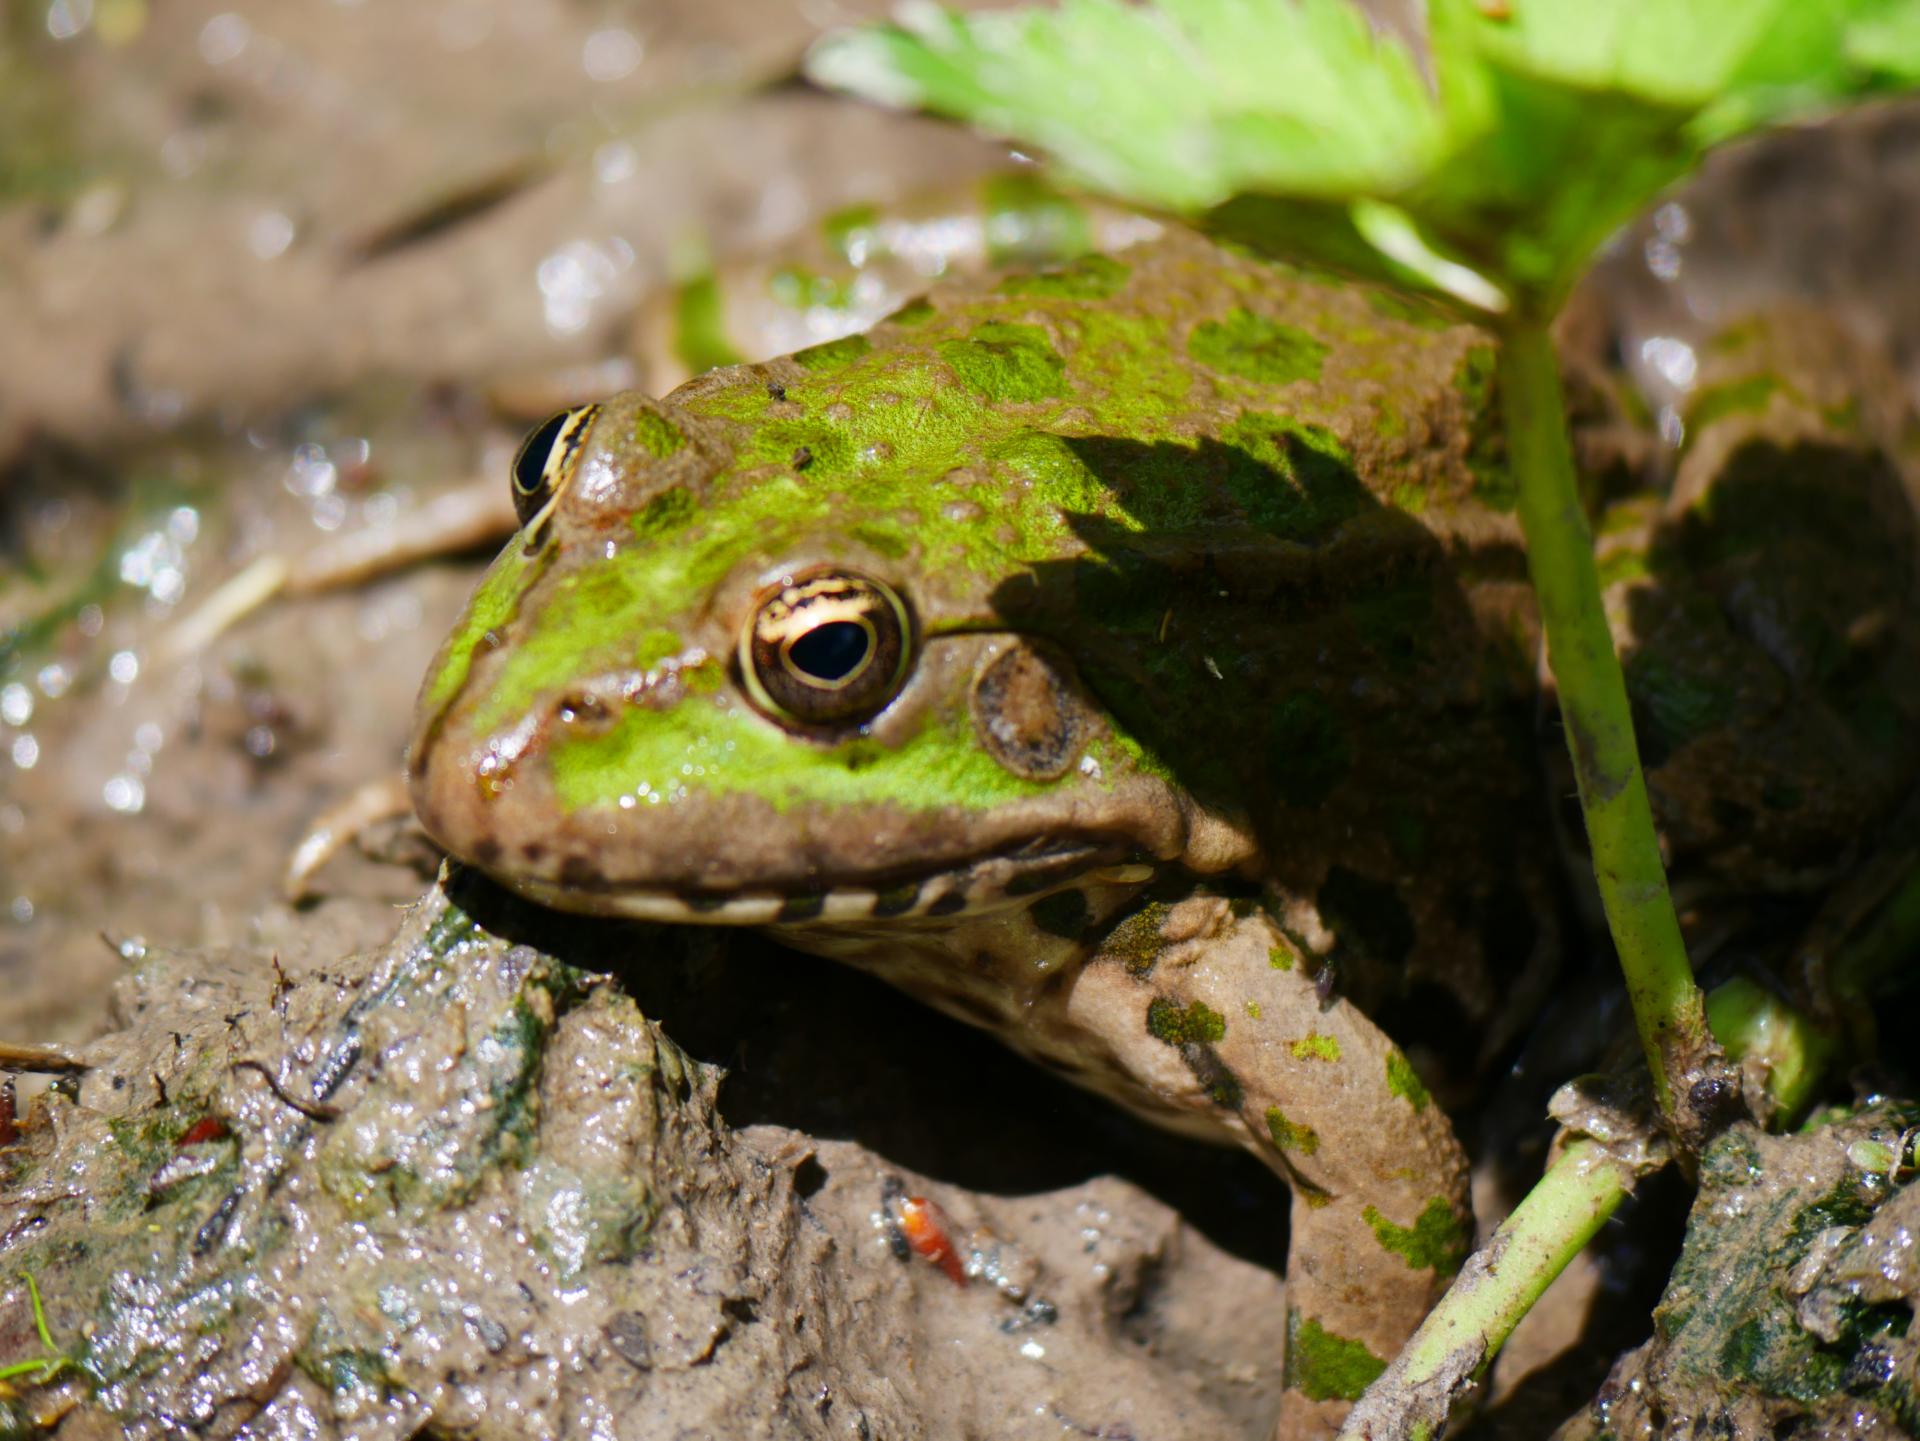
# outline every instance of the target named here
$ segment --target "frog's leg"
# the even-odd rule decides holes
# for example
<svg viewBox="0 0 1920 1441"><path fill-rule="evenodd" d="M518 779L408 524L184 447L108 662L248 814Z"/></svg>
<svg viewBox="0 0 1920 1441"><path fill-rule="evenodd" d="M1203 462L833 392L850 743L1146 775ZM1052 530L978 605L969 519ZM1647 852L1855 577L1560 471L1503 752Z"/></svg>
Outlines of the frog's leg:
<svg viewBox="0 0 1920 1441"><path fill-rule="evenodd" d="M1035 1048L1072 1059L1084 1082L1119 1087L1122 1099L1163 1124L1228 1132L1289 1181L1294 1194L1287 1277L1288 1341L1285 1396L1277 1435L1287 1441L1331 1435L1356 1398L1400 1348L1466 1257L1472 1235L1467 1162L1446 1117L1430 1100L1402 1054L1366 1016L1345 1000L1323 1001L1295 952L1265 913L1200 895L1169 907L1149 904L1122 921L1031 1015Z"/></svg>

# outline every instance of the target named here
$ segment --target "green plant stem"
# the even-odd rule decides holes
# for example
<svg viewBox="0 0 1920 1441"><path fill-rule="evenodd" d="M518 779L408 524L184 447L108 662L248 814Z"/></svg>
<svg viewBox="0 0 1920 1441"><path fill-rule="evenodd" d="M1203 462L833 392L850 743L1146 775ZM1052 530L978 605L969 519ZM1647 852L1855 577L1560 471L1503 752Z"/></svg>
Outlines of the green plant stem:
<svg viewBox="0 0 1920 1441"><path fill-rule="evenodd" d="M1520 1319L1628 1195L1636 1178L1635 1169L1591 1140L1571 1143L1481 1251L1477 1252L1385 1373L1369 1388L1340 1431L1340 1441L1377 1441L1389 1437L1429 1438L1441 1433L1452 1405L1474 1387Z"/></svg>
<svg viewBox="0 0 1920 1441"><path fill-rule="evenodd" d="M1499 380L1511 466L1516 477L1530 570L1542 616L1601 898L1620 960L1662 1116L1676 1130L1676 1101L1682 1081L1712 1049L1700 989L1695 985L1664 874L1636 745L1623 675L1605 617L1590 533L1576 483L1555 351L1544 323L1518 320L1507 328L1500 351Z"/></svg>

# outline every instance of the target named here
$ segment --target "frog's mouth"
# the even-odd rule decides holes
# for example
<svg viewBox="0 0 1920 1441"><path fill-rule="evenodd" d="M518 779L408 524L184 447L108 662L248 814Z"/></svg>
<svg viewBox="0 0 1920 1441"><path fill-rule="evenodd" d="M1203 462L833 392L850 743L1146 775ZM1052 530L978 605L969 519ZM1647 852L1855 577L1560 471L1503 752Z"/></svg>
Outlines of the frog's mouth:
<svg viewBox="0 0 1920 1441"><path fill-rule="evenodd" d="M679 890L600 882L577 873L559 883L524 875L500 877L514 891L551 908L657 922L720 925L814 927L885 922L937 924L947 919L1025 905L1074 884L1139 885L1152 878L1157 868L1130 847L1109 842L1030 843L1008 853L989 856L960 867L794 891L746 887L732 891Z"/></svg>

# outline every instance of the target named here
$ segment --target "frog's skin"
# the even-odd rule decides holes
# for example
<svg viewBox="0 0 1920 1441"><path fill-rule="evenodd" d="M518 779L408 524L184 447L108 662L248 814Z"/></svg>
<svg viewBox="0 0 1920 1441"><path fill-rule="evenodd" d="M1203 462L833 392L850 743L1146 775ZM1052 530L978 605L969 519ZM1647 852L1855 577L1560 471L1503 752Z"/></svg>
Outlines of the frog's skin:
<svg viewBox="0 0 1920 1441"><path fill-rule="evenodd" d="M653 919L765 925L795 946L862 965L1164 1125L1250 1147L1293 1185L1285 1437L1326 1434L1404 1340L1465 1254L1471 1222L1461 1148L1392 1031L1436 1074L1470 1070L1535 1004L1555 948L1549 833L1530 730L1539 639L1510 490L1493 447L1488 340L1360 288L1331 289L1179 235L1051 274L946 287L858 338L699 377L662 402L624 394L553 429L545 484L425 683L409 772L418 814L445 847L527 896L566 909ZM849 616L899 648L804 704L824 715L873 687L866 709L816 724L797 720L779 643Z"/></svg>

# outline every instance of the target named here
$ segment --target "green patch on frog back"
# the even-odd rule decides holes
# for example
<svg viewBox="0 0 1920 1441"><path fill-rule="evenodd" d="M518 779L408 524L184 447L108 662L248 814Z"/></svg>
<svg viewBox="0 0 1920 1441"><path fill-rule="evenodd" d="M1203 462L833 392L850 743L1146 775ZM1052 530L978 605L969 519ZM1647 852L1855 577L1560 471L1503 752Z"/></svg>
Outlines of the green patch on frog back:
<svg viewBox="0 0 1920 1441"><path fill-rule="evenodd" d="M1318 1322L1290 1308L1284 1371L1284 1384L1316 1401L1339 1400L1355 1402L1386 1369L1387 1362L1373 1355L1362 1343L1325 1330Z"/></svg>
<svg viewBox="0 0 1920 1441"><path fill-rule="evenodd" d="M556 553L551 545L541 547L531 558L517 536L499 555L483 577L442 654L444 658L424 690L422 713L438 714L466 683L475 650L487 634L496 632L515 616L526 588L537 580Z"/></svg>
<svg viewBox="0 0 1920 1441"><path fill-rule="evenodd" d="M1304 329L1259 315L1244 308L1235 308L1225 319L1204 321L1190 332L1187 350L1194 360L1218 372L1271 385L1318 380L1331 347Z"/></svg>
<svg viewBox="0 0 1920 1441"><path fill-rule="evenodd" d="M1124 286L1131 272L1130 267L1110 257L1096 253L1083 256L1067 265L1052 269L1009 276L998 285L999 292L1011 295L1041 296L1071 300L1100 300L1112 297Z"/></svg>
<svg viewBox="0 0 1920 1441"><path fill-rule="evenodd" d="M1332 1063L1340 1059L1342 1052L1338 1039L1333 1036L1316 1032L1311 1032L1306 1036L1289 1043L1289 1051L1296 1060L1315 1060Z"/></svg>
<svg viewBox="0 0 1920 1441"><path fill-rule="evenodd" d="M635 535L642 540L658 539L680 528L693 518L695 511L693 497L685 488L675 486L654 496L630 518L629 524Z"/></svg>
<svg viewBox="0 0 1920 1441"><path fill-rule="evenodd" d="M966 338L941 341L936 348L961 384L995 404L1038 402L1066 395L1066 363L1041 327L1020 322L988 321L977 326Z"/></svg>
<svg viewBox="0 0 1920 1441"><path fill-rule="evenodd" d="M1429 1091L1404 1053L1395 1048L1388 1052L1385 1063L1386 1078L1390 1094L1407 1101L1416 1112L1424 1111L1431 1102Z"/></svg>
<svg viewBox="0 0 1920 1441"><path fill-rule="evenodd" d="M791 358L797 364L808 371L824 371L840 369L867 355L872 349L871 343L865 334L854 334L796 351Z"/></svg>
<svg viewBox="0 0 1920 1441"><path fill-rule="evenodd" d="M1184 1008L1164 998L1156 998L1149 1006L1146 1023L1148 1033L1166 1044L1178 1046L1193 1043L1212 1044L1224 1039L1226 1031L1225 1018L1201 1001L1192 1001Z"/></svg>
<svg viewBox="0 0 1920 1441"><path fill-rule="evenodd" d="M1150 975L1167 943L1160 932L1171 907L1164 901L1149 901L1114 924L1099 944L1100 955L1118 958L1130 975L1140 979Z"/></svg>
<svg viewBox="0 0 1920 1441"><path fill-rule="evenodd" d="M635 645L633 663L640 670L650 670L662 662L679 654L682 649L681 639L674 631L661 627L656 627L644 631Z"/></svg>
<svg viewBox="0 0 1920 1441"><path fill-rule="evenodd" d="M1229 465L1224 482L1254 525L1283 540L1311 543L1322 539L1371 504L1373 499L1354 469L1352 455L1328 429L1286 417L1255 412L1243 415L1223 432L1223 439L1251 463Z"/></svg>
<svg viewBox="0 0 1920 1441"><path fill-rule="evenodd" d="M828 745L797 738L739 705L717 697L693 695L668 712L631 710L598 734L557 734L549 752L557 802L568 812L672 803L691 794L754 795L782 813L808 806L843 811L865 806L901 812L984 811L1044 793L1059 782L1038 782L1014 776L981 750L968 727L927 726L895 748L861 736Z"/></svg>
<svg viewBox="0 0 1920 1441"><path fill-rule="evenodd" d="M1398 1226L1371 1205L1364 1208L1363 1216L1385 1250L1402 1258L1411 1269L1430 1269L1443 1277L1455 1275L1471 1250L1470 1237L1466 1226L1445 1199L1435 1196L1428 1201L1411 1227Z"/></svg>
<svg viewBox="0 0 1920 1441"><path fill-rule="evenodd" d="M659 546L640 552L626 550L566 575L543 592L541 608L508 650L484 697L477 699L470 724L484 732L523 715L540 700L564 694L578 679L629 666L632 661L628 626L609 624L609 617L671 617L688 608L688 597L704 591L690 588L695 577L704 576L700 546Z"/></svg>
<svg viewBox="0 0 1920 1441"><path fill-rule="evenodd" d="M636 411L632 428L632 436L636 445L646 453L657 459L663 459L681 450L687 443L686 437L670 419L654 410L644 407Z"/></svg>
<svg viewBox="0 0 1920 1441"><path fill-rule="evenodd" d="M1285 804L1304 808L1319 807L1352 770L1353 748L1337 711L1317 692L1301 691L1285 697L1270 708L1267 727L1267 770L1270 787Z"/></svg>
<svg viewBox="0 0 1920 1441"><path fill-rule="evenodd" d="M989 464L1005 468L1029 483L1036 498L1049 505L1061 521L1065 533L1064 517L1075 515L1107 515L1132 529L1141 526L1120 507L1112 490L1079 455L1072 440L1043 431L1029 430L1014 434L987 452Z"/></svg>
<svg viewBox="0 0 1920 1441"><path fill-rule="evenodd" d="M1316 1155L1321 1139L1312 1127L1290 1121L1278 1107L1270 1106L1265 1111L1264 1118L1272 1144L1282 1152L1295 1152L1308 1156Z"/></svg>

